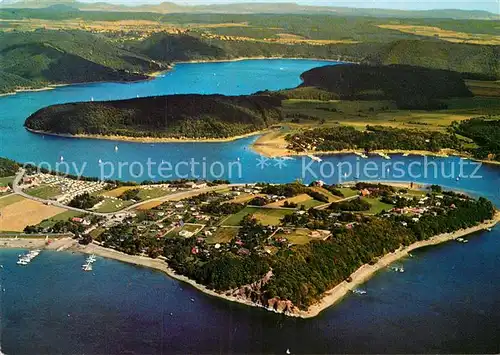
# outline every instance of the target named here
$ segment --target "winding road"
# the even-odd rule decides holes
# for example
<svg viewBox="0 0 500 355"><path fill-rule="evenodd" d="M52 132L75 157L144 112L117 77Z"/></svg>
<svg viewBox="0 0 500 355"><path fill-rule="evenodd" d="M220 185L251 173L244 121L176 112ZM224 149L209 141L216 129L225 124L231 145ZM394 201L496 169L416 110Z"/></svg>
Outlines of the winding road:
<svg viewBox="0 0 500 355"><path fill-rule="evenodd" d="M19 184L26 172L26 169L20 169L15 178L12 185L14 194L16 194L25 198L42 203L85 214L104 217L112 217L135 209L142 205L153 202L165 202L173 200L178 200L198 195L204 193L227 189L228 188L245 186L247 184L227 184L180 192L160 197L138 202L121 210L116 212L104 213L95 212L72 207L63 204L56 201L43 199L26 194L20 187Z"/></svg>

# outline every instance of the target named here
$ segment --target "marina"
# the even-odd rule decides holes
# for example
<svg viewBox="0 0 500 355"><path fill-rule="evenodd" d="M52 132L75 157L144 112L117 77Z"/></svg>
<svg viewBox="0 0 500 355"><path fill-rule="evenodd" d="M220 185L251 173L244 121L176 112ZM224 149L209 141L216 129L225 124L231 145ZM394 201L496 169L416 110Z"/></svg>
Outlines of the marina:
<svg viewBox="0 0 500 355"><path fill-rule="evenodd" d="M95 255L93 254L92 254L86 258L85 262L82 266L82 270L88 272L93 270L93 264L97 259Z"/></svg>
<svg viewBox="0 0 500 355"><path fill-rule="evenodd" d="M37 249L30 251L25 254L22 254L18 256L17 266L18 265L25 266L32 262L41 252L41 250L40 249Z"/></svg>

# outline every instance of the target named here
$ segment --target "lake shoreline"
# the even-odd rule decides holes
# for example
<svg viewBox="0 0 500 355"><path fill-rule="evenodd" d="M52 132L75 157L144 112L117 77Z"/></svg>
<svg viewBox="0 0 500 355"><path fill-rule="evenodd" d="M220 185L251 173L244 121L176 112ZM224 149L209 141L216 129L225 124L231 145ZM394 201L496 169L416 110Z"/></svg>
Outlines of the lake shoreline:
<svg viewBox="0 0 500 355"><path fill-rule="evenodd" d="M407 256L412 251L425 247L436 245L492 228L500 222L500 212L497 211L493 219L489 221L485 221L477 226L448 233L441 234L424 241L418 241L406 247L403 247L392 253L387 254L380 258L374 265L364 264L353 273L350 276L352 280L351 282L344 281L326 292L321 300L317 303L309 307L308 311L300 311L299 314L301 318L311 318L317 316L324 310L339 302L343 298L351 291L371 278L379 271L387 267L394 262Z"/></svg>
<svg viewBox="0 0 500 355"><path fill-rule="evenodd" d="M214 63L236 62L250 60L309 60L325 62L358 64L358 62L344 61L339 61L334 59L299 57L269 57L261 56L259 57L243 57L223 59L192 60L184 61L175 61L169 64L165 70L151 72L149 73L143 74L146 78L137 80L123 81L94 81L69 83L52 84L42 87L28 87L20 89L16 89L13 91L4 93L0 93L0 97L5 96L9 96L21 93L33 92L51 90L61 87L76 85L82 85L104 83L127 83L144 82L156 79L158 77L173 70L176 64L191 64Z"/></svg>
<svg viewBox="0 0 500 355"><path fill-rule="evenodd" d="M288 149L284 146L288 144L281 135L275 136L279 131L270 129L266 132L262 133L258 139L251 144L251 149L261 155L269 158L292 157L323 156L328 156L354 154L356 155L367 154L364 149L350 149L326 151L296 152ZM458 157L481 163L495 165L500 165L500 161L485 160L477 159L466 153L451 149L442 149L438 152L419 150L387 149L372 150L368 154L375 155L379 154L394 155L400 154L404 155L423 156L429 156L447 158L451 156Z"/></svg>
<svg viewBox="0 0 500 355"><path fill-rule="evenodd" d="M105 135L83 134L75 135L59 133L55 133L36 130L25 127L28 132L35 134L64 138L105 140L109 141L135 143L147 144L162 143L218 143L233 142L238 140L256 136L260 136L257 140L249 145L250 149L262 156L270 158L295 157L322 156L329 156L355 154L355 155L366 154L365 150L361 149L349 149L333 151L295 152L284 149L267 148L267 147L262 148L259 141L267 134L274 132L269 129L251 132L246 134L223 138L177 138L135 137L112 135ZM393 155L402 154L406 154L416 156L429 156L447 158L450 156L458 157L481 163L495 165L500 165L500 161L481 160L475 158L470 155L454 150L444 149L438 152L419 150L387 149L372 150L368 154L374 155L381 154Z"/></svg>
<svg viewBox="0 0 500 355"><path fill-rule="evenodd" d="M340 301L351 291L371 278L379 271L385 268L392 263L407 256L409 252L421 248L439 244L492 228L500 221L500 212L497 212L492 220L486 221L474 227L460 230L450 233L446 233L435 236L427 240L416 242L406 247L401 248L395 252L384 255L373 265L366 264L357 269L351 276L352 282L344 281L331 289L325 292L321 300L311 306L306 310L301 310L294 313L282 313L287 316L302 318L304 319L316 317L324 310L334 305ZM68 250L89 254L93 254L131 264L158 270L179 281L189 284L198 290L208 295L249 306L260 308L276 313L281 313L277 311L251 301L245 298L232 296L214 291L185 276L179 274L169 267L166 261L162 258L153 259L145 256L130 255L92 243L86 246L76 244Z"/></svg>
<svg viewBox="0 0 500 355"><path fill-rule="evenodd" d="M171 138L167 137L163 138L149 137L133 137L113 135L105 135L83 134L74 135L68 134L47 132L24 127L27 131L34 134L58 137L62 138L85 139L108 140L108 141L123 142L150 144L155 143L217 143L230 142L263 134L267 131L257 131L235 136L224 138Z"/></svg>

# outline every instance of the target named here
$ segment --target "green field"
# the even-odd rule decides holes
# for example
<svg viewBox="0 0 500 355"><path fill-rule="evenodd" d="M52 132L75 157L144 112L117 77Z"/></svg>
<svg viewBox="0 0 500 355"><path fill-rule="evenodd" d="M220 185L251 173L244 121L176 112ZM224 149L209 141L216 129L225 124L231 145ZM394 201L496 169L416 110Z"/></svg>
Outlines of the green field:
<svg viewBox="0 0 500 355"><path fill-rule="evenodd" d="M309 243L311 239L309 235L311 231L307 229L294 229L290 234L278 233L275 236L275 238L283 237L287 238L290 242L297 245L301 245Z"/></svg>
<svg viewBox="0 0 500 355"><path fill-rule="evenodd" d="M8 186L11 182L12 183L15 177L13 176L11 177L6 177L0 178L0 187Z"/></svg>
<svg viewBox="0 0 500 355"><path fill-rule="evenodd" d="M140 191L137 196L142 200L147 200L165 196L171 193L170 191L162 188L156 188L148 189L141 188Z"/></svg>
<svg viewBox="0 0 500 355"><path fill-rule="evenodd" d="M369 211L364 212L362 213L371 214L377 214L383 211L383 210L388 211L395 207L392 205L381 202L378 198L368 198L366 199L371 205L371 207Z"/></svg>
<svg viewBox="0 0 500 355"><path fill-rule="evenodd" d="M356 190L354 190L350 188L339 188L340 191L344 194L344 198L347 198L351 197L356 196L360 193Z"/></svg>
<svg viewBox="0 0 500 355"><path fill-rule="evenodd" d="M10 196L4 197L0 199L0 209L15 203L18 202L22 201L24 199L22 196L16 195L12 195Z"/></svg>
<svg viewBox="0 0 500 355"><path fill-rule="evenodd" d="M245 207L243 210L229 217L221 223L225 226L238 226L245 216L251 214L261 223L265 225L279 225L282 218L286 215L291 214L295 211L291 210L262 208L255 207Z"/></svg>
<svg viewBox="0 0 500 355"><path fill-rule="evenodd" d="M110 213L119 211L133 204L133 202L129 201L116 200L110 199L105 199L101 205L94 211L101 213Z"/></svg>
<svg viewBox="0 0 500 355"><path fill-rule="evenodd" d="M213 235L206 238L206 241L208 244L227 243L229 242L238 235L239 229L240 228L234 227L220 227Z"/></svg>
<svg viewBox="0 0 500 355"><path fill-rule="evenodd" d="M81 217L82 213L74 211L68 211L61 213L49 219L43 221L38 225L44 228L52 227L54 224L60 221L66 221L70 219L71 218L77 217Z"/></svg>
<svg viewBox="0 0 500 355"><path fill-rule="evenodd" d="M388 126L399 128L410 128L422 130L430 130L445 131L455 121L465 120L479 115L496 114L500 109L500 99L493 97L472 97L468 98L460 98L441 100L448 105L448 109L434 111L412 110L397 110L395 104L389 101L329 101L305 100L286 100L283 104L288 120L298 114L308 118L301 118L299 123L290 123L290 130L294 131L318 127L334 126L340 124L352 126L359 129L365 129L366 124Z"/></svg>
<svg viewBox="0 0 500 355"><path fill-rule="evenodd" d="M50 199L57 196L61 194L61 191L59 187L43 185L36 187L27 189L25 191L28 195L39 198L44 199Z"/></svg>

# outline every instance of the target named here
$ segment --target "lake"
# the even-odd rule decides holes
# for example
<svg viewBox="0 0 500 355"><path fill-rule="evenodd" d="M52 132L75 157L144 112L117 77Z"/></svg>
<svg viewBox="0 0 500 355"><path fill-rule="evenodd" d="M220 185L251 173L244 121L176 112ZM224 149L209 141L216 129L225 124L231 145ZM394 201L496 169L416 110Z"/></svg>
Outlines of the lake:
<svg viewBox="0 0 500 355"><path fill-rule="evenodd" d="M367 295L352 295L312 319L294 319L210 297L159 272L99 258L92 273L82 273L80 267L85 257L81 254L44 252L25 269L15 265L20 250L0 250L1 306L0 343L5 354L95 353L115 354L200 353L284 353L288 349L295 353L500 353L500 285L496 271L500 269L500 227L489 233L479 233L466 244L452 242L414 252L414 257L399 262L407 271L403 274L383 270L364 285ZM389 162L377 156L365 159L350 155L324 157L321 164L306 157L283 161L270 160L261 165L260 157L248 147L256 138L252 137L225 143L193 143L145 144L49 137L27 133L22 126L26 117L41 107L58 103L94 100L106 100L163 94L189 93L247 94L260 90L294 87L300 83L300 72L329 63L306 60L259 60L223 63L178 64L173 71L151 81L128 84L107 83L61 87L50 91L24 93L0 98L0 155L21 161L57 163L62 155L67 163L87 164L85 174L93 177L101 172L98 159L115 164L126 162L168 161L174 165L191 158L208 164L232 162L241 165L241 172L230 178L234 182L289 182L299 178L306 183L321 177L330 182L362 180L393 180L435 183L489 198L499 205L500 167L484 165L477 170L472 164L452 174L451 168L460 164L460 159L393 156ZM393 165L385 167L387 163L408 165L416 162L421 164L401 175ZM342 162L358 168L348 172L340 169L333 174L325 168L339 167ZM433 163L447 174L426 173L425 166ZM379 171L375 179L366 168L367 164L375 164ZM126 171L120 178L134 180L134 171ZM473 174L478 178L464 178ZM228 170L221 177L228 177Z"/></svg>

